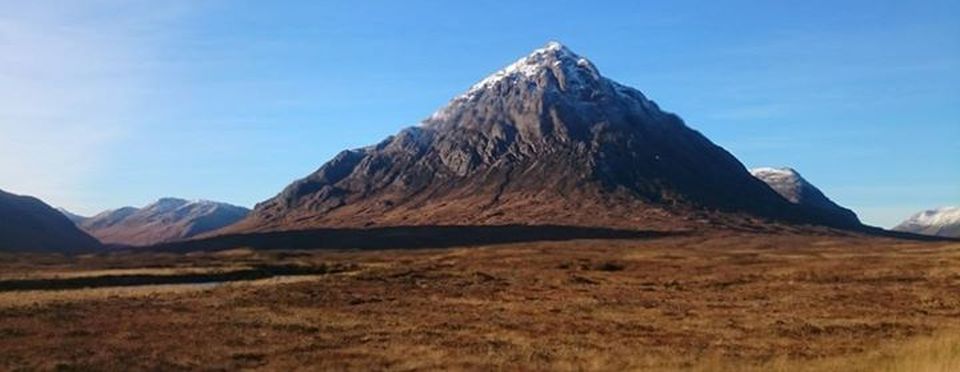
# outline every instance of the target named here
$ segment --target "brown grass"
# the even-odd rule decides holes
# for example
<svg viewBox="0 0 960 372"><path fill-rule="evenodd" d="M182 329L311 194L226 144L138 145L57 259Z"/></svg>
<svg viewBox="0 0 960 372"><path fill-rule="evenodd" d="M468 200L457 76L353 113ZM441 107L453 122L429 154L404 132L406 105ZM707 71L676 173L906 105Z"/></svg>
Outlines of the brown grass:
<svg viewBox="0 0 960 372"><path fill-rule="evenodd" d="M243 250L214 254L167 255L125 254L76 258L48 257L35 261L34 269L77 275L96 270L141 270L145 261L156 274L268 264L324 265L349 264L357 270L321 276L166 290L128 288L137 295L118 295L106 289L0 294L0 369L207 369L451 369L783 371L955 371L960 352L960 244L914 242L860 237L727 234L715 234L647 240L587 240L434 250L359 252L258 252ZM4 273L29 271L29 259L9 256L0 266Z"/></svg>
<svg viewBox="0 0 960 372"><path fill-rule="evenodd" d="M744 364L733 361L714 360L698 364L695 369L707 371L804 371L897 372L955 372L960 366L960 334L944 332L933 336L918 338L903 342L894 343L860 354L805 361L790 360L785 358L762 364Z"/></svg>

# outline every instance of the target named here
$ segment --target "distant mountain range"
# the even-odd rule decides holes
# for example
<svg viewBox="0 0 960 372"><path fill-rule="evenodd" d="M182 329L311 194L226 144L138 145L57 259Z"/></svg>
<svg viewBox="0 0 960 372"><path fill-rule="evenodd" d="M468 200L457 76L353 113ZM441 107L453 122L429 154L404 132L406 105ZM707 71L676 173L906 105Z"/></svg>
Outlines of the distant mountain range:
<svg viewBox="0 0 960 372"><path fill-rule="evenodd" d="M92 217L82 217L61 209L66 216L72 220L82 229L106 244L140 246L190 238L208 232L219 229L234 223L246 216L249 210L245 208L224 203L208 201L190 201L174 198L163 198L143 208L126 207L103 212Z"/></svg>
<svg viewBox="0 0 960 372"><path fill-rule="evenodd" d="M36 198L12 194L0 190L0 251L68 252L78 252L95 250L101 247L100 243L95 239L77 228L74 224L55 209Z"/></svg>
<svg viewBox="0 0 960 372"><path fill-rule="evenodd" d="M960 207L943 207L936 209L923 211L915 214L897 226L892 230L935 236L960 238Z"/></svg>
<svg viewBox="0 0 960 372"><path fill-rule="evenodd" d="M713 224L737 224L755 218L856 229L861 226L855 216L825 207L812 198L793 204L755 177L732 155L689 127L677 116L664 110L637 90L603 77L593 63L557 43L551 43L479 82L415 127L407 128L376 145L342 152L314 173L290 185L273 198L258 204L246 219L221 231L227 233L330 227L356 227L414 225L473 225L528 224L595 225L641 228L697 228L699 221L711 220ZM803 196L815 189L803 187Z"/></svg>
<svg viewBox="0 0 960 372"><path fill-rule="evenodd" d="M792 203L819 210L826 214L832 215L835 219L845 221L852 225L861 223L854 212L835 203L827 197L816 187L800 175L796 170L787 167L779 168L762 167L749 170L753 176L763 181L779 194Z"/></svg>

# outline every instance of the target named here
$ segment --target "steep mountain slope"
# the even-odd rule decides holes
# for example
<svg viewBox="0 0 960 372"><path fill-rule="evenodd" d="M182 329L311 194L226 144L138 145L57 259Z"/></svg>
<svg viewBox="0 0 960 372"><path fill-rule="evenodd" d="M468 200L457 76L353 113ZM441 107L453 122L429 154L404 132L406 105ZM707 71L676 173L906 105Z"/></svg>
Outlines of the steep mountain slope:
<svg viewBox="0 0 960 372"><path fill-rule="evenodd" d="M827 214L834 215L839 220L843 220L853 224L860 224L859 220L854 212L835 203L827 197L816 187L800 175L796 170L787 167L779 168L760 167L749 170L752 175L764 182L780 195L792 203L822 211Z"/></svg>
<svg viewBox="0 0 960 372"><path fill-rule="evenodd" d="M173 198L163 198L143 208L126 207L101 213L83 221L78 225L105 243L125 245L146 245L188 238L232 224L246 216L249 210L241 207L210 201L190 201Z"/></svg>
<svg viewBox="0 0 960 372"><path fill-rule="evenodd" d="M75 252L95 250L101 247L98 241L79 229L69 220L58 211L36 198L12 194L0 190L0 251L66 252Z"/></svg>
<svg viewBox="0 0 960 372"><path fill-rule="evenodd" d="M960 238L960 207L944 207L936 209L923 211L912 216L897 226L892 230L928 235L945 237Z"/></svg>
<svg viewBox="0 0 960 372"><path fill-rule="evenodd" d="M664 111L638 91L603 77L592 63L557 43L551 43L471 87L416 127L406 129L374 146L342 152L314 173L290 185L277 196L257 205L249 217L222 233L297 229L315 227L361 227L375 225L431 225L544 224L593 225L639 227L682 227L711 216L751 218L755 216L850 227L849 222L789 203L752 175L733 156L687 126L675 115ZM717 210L730 212L722 215L709 212Z"/></svg>

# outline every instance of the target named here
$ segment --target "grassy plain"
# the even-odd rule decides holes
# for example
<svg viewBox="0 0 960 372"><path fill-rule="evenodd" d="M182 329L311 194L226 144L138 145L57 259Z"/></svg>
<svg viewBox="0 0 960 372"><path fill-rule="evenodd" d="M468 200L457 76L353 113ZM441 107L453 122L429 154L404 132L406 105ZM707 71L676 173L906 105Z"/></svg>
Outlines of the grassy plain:
<svg viewBox="0 0 960 372"><path fill-rule="evenodd" d="M716 233L637 239L604 239L522 243L437 249L357 251L258 251L243 249L206 253L120 253L77 257L13 255L0 257L0 285L19 280L69 280L153 275L191 277L264 267L325 268L297 274L215 283L115 286L105 279L94 281L96 288L0 291L0 369L289 369L408 370L459 369L615 370L950 371L960 369L960 243L910 241L858 236L730 233Z"/></svg>

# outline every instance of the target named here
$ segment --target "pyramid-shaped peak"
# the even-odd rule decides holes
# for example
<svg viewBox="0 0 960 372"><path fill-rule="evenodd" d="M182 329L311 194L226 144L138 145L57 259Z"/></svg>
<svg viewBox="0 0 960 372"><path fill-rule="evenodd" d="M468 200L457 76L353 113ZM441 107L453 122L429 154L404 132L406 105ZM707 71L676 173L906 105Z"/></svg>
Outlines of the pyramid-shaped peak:
<svg viewBox="0 0 960 372"><path fill-rule="evenodd" d="M461 100L467 100L476 96L479 92L489 89L502 82L514 84L536 80L542 74L550 72L557 76L563 76L565 90L568 82L599 81L603 79L599 72L592 62L574 52L561 43L555 41L551 41L542 47L534 50L530 53L473 85L467 92L457 98Z"/></svg>
<svg viewBox="0 0 960 372"><path fill-rule="evenodd" d="M504 119L503 113L521 114L516 108L532 109L536 107L565 107L582 113L593 111L598 115L623 114L627 111L646 116L659 114L660 110L640 92L602 76L593 63L556 41L551 41L476 83L461 95L455 97L445 106L436 111L421 123L427 127L457 126L469 121L466 117L473 117L477 123L489 123ZM513 117L506 121L522 126L524 121ZM611 104L618 102L614 107L600 107ZM529 115L532 111L523 111ZM539 101L538 105L530 104Z"/></svg>
<svg viewBox="0 0 960 372"><path fill-rule="evenodd" d="M684 124L679 116L663 111L639 91L599 75L589 62L558 42L549 42L475 85L469 92L455 98L416 127L404 130L372 146L342 152L311 174L292 183L273 198L257 204L250 217L220 233L364 226L551 224L558 223L640 227L668 220L673 229L678 221L702 221L703 214L689 214L699 208L706 213L728 213L716 221L742 221L742 214L793 222L855 226L855 217L791 203L748 173L735 157ZM665 216L675 209L678 218Z"/></svg>

